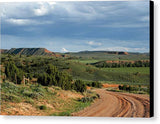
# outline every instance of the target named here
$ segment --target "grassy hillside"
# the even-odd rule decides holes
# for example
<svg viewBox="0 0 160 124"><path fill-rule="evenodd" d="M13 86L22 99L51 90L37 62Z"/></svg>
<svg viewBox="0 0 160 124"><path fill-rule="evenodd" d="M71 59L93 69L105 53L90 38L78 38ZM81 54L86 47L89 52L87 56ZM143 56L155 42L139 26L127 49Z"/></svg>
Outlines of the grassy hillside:
<svg viewBox="0 0 160 124"><path fill-rule="evenodd" d="M117 59L122 61L125 60L148 60L149 56L146 54L113 55L107 54L105 55L97 53L94 55L91 53L80 56L74 56L62 57L34 55L32 56L25 54L24 55L20 54L11 55L9 54L1 54L1 69L0 67L1 75L0 73L1 79L0 81L1 85L1 110L3 115L54 115L69 116L73 112L78 111L90 105L94 99L99 97L96 93L89 91L90 87L97 87L101 88L103 82L103 86L115 84L119 86L122 84L125 86L130 86L134 93L149 93L150 77L149 68L149 64L148 66L130 67L126 66L109 67L97 67L91 63L93 63L111 60ZM30 79L31 82L23 85L23 76ZM117 92L117 86L116 89L107 89L109 90ZM125 87L124 90L119 91L125 91Z"/></svg>
<svg viewBox="0 0 160 124"><path fill-rule="evenodd" d="M108 82L112 81L113 82L117 82L119 84L123 84L125 82L131 83L133 85L138 85L136 84L145 85L149 85L150 82L149 77L150 79L149 72L149 67L142 67L138 68L134 67L128 68L97 68L93 66L89 65L86 65L82 63L70 63L69 65L69 69L65 70L72 75L74 79L79 79L91 81L97 81Z"/></svg>
<svg viewBox="0 0 160 124"><path fill-rule="evenodd" d="M88 101L84 102L80 100L84 97L84 94L78 93L73 90L74 91L66 91L61 89L61 88L53 86L52 87L48 87L39 85L28 84L24 86L22 85L16 85L11 82L6 82L1 84L1 90L2 88L1 97L1 114L4 115L51 115L55 115L68 116L73 112L78 111L89 105L90 105L91 101ZM85 96L89 98L91 98L94 96L98 98L95 93L91 92L86 92Z"/></svg>
<svg viewBox="0 0 160 124"><path fill-rule="evenodd" d="M101 61L106 60L148 60L149 58L149 54L147 53L136 53L120 54L112 54L107 51L87 51L85 52L80 52L70 53L66 53L66 55L70 56L72 60L75 58L75 60L83 61L87 59L88 60L94 60L92 61L97 60Z"/></svg>
<svg viewBox="0 0 160 124"><path fill-rule="evenodd" d="M22 68L25 72L30 73L32 78L33 77L37 75L35 74L42 73L43 73L47 64L51 64L57 67L60 71L65 72L69 74L73 77L74 80L77 79L92 81L110 82L117 83L122 83L126 82L131 83L134 85L140 84L145 85L149 85L150 81L149 67L132 67L126 68L128 67L114 68L98 68L92 65L87 64L78 60L77 61L71 60L67 58L59 58L47 57L43 56L39 57L32 56L28 57L22 56L21 58L18 56L12 56L12 60L14 61L18 68ZM5 62L9 59L7 55L3 55L2 57L2 61L5 65ZM85 61L91 61L89 60L85 59L87 60Z"/></svg>

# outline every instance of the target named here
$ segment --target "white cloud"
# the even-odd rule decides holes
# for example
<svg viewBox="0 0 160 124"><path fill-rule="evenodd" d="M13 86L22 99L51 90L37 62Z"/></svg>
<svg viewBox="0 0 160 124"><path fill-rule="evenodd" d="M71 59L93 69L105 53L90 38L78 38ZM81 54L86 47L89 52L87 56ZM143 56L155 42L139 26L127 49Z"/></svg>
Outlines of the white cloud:
<svg viewBox="0 0 160 124"><path fill-rule="evenodd" d="M144 48L137 48L123 47L109 47L107 48L97 48L92 50L100 51L98 50L109 51L118 51L131 52L140 52L149 50L143 47Z"/></svg>
<svg viewBox="0 0 160 124"><path fill-rule="evenodd" d="M103 44L101 43L92 41L88 41L87 44L93 46L101 46Z"/></svg>
<svg viewBox="0 0 160 124"><path fill-rule="evenodd" d="M40 4L40 7L36 9L33 9L34 14L37 16L42 16L48 14L49 12L48 8L44 5L42 4Z"/></svg>
<svg viewBox="0 0 160 124"><path fill-rule="evenodd" d="M65 48L62 48L61 51L63 52L67 52L69 51Z"/></svg>
<svg viewBox="0 0 160 124"><path fill-rule="evenodd" d="M52 7L54 8L54 5L57 3L54 1L48 1L47 3Z"/></svg>
<svg viewBox="0 0 160 124"><path fill-rule="evenodd" d="M11 19L6 19L7 22L17 25L27 25L32 23L32 20L28 19L19 19L9 18Z"/></svg>
<svg viewBox="0 0 160 124"><path fill-rule="evenodd" d="M21 19L9 18L11 19L6 19L7 22L12 24L21 26L22 25L36 25L47 24L51 24L55 22L51 21L46 21L48 20L43 21L39 21L31 19Z"/></svg>

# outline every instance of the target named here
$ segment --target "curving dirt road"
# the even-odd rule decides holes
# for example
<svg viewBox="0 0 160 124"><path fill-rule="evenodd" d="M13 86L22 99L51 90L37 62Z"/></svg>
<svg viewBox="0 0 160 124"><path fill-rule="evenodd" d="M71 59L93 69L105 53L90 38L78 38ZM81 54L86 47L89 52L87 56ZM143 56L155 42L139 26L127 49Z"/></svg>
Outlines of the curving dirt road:
<svg viewBox="0 0 160 124"><path fill-rule="evenodd" d="M90 106L79 112L71 114L74 116L78 116L101 117L149 117L150 115L150 106L149 95L131 94L127 93L113 92L106 91L105 89L97 89L96 92L100 95L100 99L98 99Z"/></svg>

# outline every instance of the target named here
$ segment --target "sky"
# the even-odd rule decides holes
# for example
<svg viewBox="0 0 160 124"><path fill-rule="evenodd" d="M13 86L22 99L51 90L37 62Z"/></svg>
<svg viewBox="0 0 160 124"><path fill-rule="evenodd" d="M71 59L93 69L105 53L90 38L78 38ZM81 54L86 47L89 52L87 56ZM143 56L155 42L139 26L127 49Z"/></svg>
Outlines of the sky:
<svg viewBox="0 0 160 124"><path fill-rule="evenodd" d="M95 2L91 1L75 2L64 2L34 2L2 3L0 4L1 26L1 49L20 48L46 48L51 51L56 52L75 52L88 50L89 51L95 51L99 50L114 51L139 52L149 52L149 1L99 1Z"/></svg>

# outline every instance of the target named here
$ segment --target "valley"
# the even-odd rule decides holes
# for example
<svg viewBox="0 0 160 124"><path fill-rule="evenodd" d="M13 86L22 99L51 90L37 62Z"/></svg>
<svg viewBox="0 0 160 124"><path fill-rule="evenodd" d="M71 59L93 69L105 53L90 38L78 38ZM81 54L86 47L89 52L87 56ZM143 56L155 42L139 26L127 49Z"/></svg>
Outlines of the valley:
<svg viewBox="0 0 160 124"><path fill-rule="evenodd" d="M72 53L62 53L52 52L44 48L15 48L8 50L1 50L1 92L2 100L1 113L4 115L41 115L64 116L85 116L130 117L149 117L150 107L149 103L150 85L150 68L149 53L142 53L120 52L116 51L112 52L108 51L87 51ZM144 103L141 101L147 101Z"/></svg>

